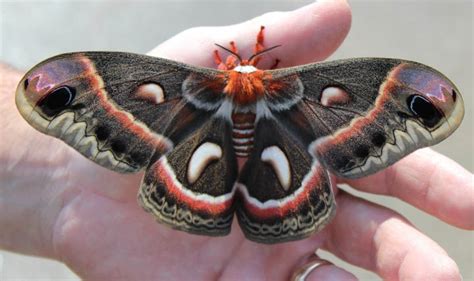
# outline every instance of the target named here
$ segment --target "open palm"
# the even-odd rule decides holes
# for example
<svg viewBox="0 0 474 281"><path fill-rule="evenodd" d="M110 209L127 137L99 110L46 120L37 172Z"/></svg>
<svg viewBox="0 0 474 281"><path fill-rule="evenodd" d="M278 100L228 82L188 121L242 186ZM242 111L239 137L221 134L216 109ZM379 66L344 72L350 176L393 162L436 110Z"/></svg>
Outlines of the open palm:
<svg viewBox="0 0 474 281"><path fill-rule="evenodd" d="M305 240L274 245L262 245L246 240L238 226L234 224L231 235L219 238L192 235L174 230L159 224L137 205L136 196L142 175L121 175L107 170L89 161L58 140L42 135L27 125L12 108L13 98L2 96L0 108L8 113L0 127L5 132L5 143L15 143L15 153L3 145L0 152L2 186L0 188L0 247L19 252L49 257L63 261L82 278L97 280L286 280L316 248L325 248L350 263L372 270L387 280L400 280L406 277L415 277L419 280L460 280L457 266L437 244L421 233L395 212L355 197L340 190L335 190L338 208L336 218L323 231ZM280 66L284 67L321 60L330 55L342 42L350 27L350 10L344 1L322 1L288 13L271 13L235 26L196 28L185 31L154 49L151 54L191 64L213 67L214 43L225 43L235 39L244 58L252 53L256 33L261 25L266 25L266 42L268 46L285 43L283 47L274 50L262 60L260 67L269 67L275 58L281 59ZM349 182L356 188L370 192L395 196L458 227L474 229L474 222L471 215L474 209L474 202L464 195L472 188L472 175L452 161L427 148L410 155L393 166L373 176ZM333 265L318 268L309 278L328 280L355 280L351 274Z"/></svg>

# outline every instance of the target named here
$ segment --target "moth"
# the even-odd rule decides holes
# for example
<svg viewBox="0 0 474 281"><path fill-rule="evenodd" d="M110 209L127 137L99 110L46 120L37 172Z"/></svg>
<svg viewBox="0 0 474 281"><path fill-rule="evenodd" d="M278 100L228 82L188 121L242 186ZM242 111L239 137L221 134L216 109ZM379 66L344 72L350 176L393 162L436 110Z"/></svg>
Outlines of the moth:
<svg viewBox="0 0 474 281"><path fill-rule="evenodd" d="M224 62L216 50L214 54L219 69L197 67L165 59L136 54L116 52L83 52L62 54L43 61L26 73L17 88L16 101L19 112L37 130L62 140L96 163L123 174L145 171L137 201L159 222L189 233L216 236L229 234L235 213L243 233L248 239L263 243L275 243L301 239L322 229L335 214L335 199L331 191L330 172L341 178L358 178L380 171L416 149L438 143L449 135L459 126L464 114L462 97L453 83L441 73L420 63L398 59L380 58L356 58L317 63L288 68L263 70L257 68L257 62L272 48L264 49L263 26L258 34L254 55L246 60L241 59L234 43L230 43L230 55Z"/></svg>

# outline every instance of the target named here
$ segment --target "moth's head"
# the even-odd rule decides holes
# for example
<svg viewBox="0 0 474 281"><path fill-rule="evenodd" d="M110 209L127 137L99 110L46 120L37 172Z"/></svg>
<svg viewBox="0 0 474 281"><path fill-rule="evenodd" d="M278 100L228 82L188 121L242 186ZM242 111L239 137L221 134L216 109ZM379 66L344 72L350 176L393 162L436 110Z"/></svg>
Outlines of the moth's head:
<svg viewBox="0 0 474 281"><path fill-rule="evenodd" d="M80 63L79 58L53 58L39 64L29 71L22 79L17 87L16 96L16 105L21 115L31 124L40 131L44 131L52 120L58 115L66 111L77 109L82 105L76 102L81 82L73 78L81 77L85 71L86 65Z"/></svg>
<svg viewBox="0 0 474 281"><path fill-rule="evenodd" d="M257 51L247 59L243 59L238 53L236 48L234 42L230 42L231 48L233 49L229 49L219 44L214 44L217 46L230 53L234 60L226 59L226 64L227 70L234 70L241 73L249 73L253 72L257 70L256 66L261 58L261 55L281 46L282 45L278 45L258 51ZM235 63L235 59L236 61L238 63Z"/></svg>
<svg viewBox="0 0 474 281"><path fill-rule="evenodd" d="M415 63L407 62L399 65L392 71L383 86L382 90L390 92L392 97L398 102L397 108L398 114L402 117L416 120L424 126L430 132L433 139L440 140L451 134L460 124L463 118L464 113L464 109L462 97L454 84L440 72L426 66Z"/></svg>

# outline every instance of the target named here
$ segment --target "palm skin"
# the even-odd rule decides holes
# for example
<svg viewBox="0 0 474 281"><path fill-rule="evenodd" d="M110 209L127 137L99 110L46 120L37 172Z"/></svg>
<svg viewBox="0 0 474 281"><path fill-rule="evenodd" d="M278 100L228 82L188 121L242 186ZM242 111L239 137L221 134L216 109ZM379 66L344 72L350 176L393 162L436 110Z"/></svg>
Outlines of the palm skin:
<svg viewBox="0 0 474 281"><path fill-rule="evenodd" d="M8 250L53 258L64 262L82 278L89 280L287 280L294 270L317 248L324 248L353 264L374 271L386 280L400 280L415 276L419 280L460 280L457 266L437 244L417 230L398 214L388 209L355 197L341 190L334 190L338 207L336 218L323 231L305 240L274 245L260 245L245 239L237 224L234 224L231 234L224 237L196 236L174 230L159 224L137 205L136 196L142 175L121 175L102 168L86 159L58 140L38 133L25 122L14 109L14 99L11 94L0 96L0 108L7 116L0 121L5 139L0 149L0 176L3 180L0 189L0 247ZM260 68L271 67L274 58L281 59L280 68L325 59L339 46L350 28L350 9L344 1L322 1L288 13L271 13L236 26L191 29L176 36L154 49L150 54L202 66L214 67L212 53L214 43L223 43L234 40L238 43L242 57L248 57L252 52L256 33L260 25L266 25L266 45L271 46L283 42L295 42L274 50L259 63ZM395 196L453 225L468 229L474 229L473 217L474 202L464 195L472 190L472 174L448 159L428 149L423 149L407 157L391 167L375 175L363 179L350 181L352 186L364 191ZM320 267L307 280L355 280L354 276L342 269L332 265ZM21 76L16 72L2 87L13 88ZM431 170L431 175L427 176L425 170Z"/></svg>

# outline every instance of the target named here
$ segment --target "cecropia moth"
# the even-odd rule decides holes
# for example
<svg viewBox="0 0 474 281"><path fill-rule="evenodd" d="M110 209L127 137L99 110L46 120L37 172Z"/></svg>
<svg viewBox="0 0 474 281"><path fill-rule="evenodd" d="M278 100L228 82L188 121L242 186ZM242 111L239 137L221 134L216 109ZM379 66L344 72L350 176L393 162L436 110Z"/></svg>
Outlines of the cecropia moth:
<svg viewBox="0 0 474 281"><path fill-rule="evenodd" d="M21 115L37 130L61 139L94 162L118 172L127 173L145 170L138 197L140 204L160 222L190 233L216 236L229 234L235 212L246 238L263 243L274 243L301 239L323 228L335 214L335 200L332 193L329 172L344 178L358 178L380 171L416 149L438 143L452 133L460 124L464 113L462 97L452 82L436 70L416 62L384 58L358 58L333 61L280 69L260 70L256 66L263 54L271 49L263 49L263 26L258 35L254 56L246 60L241 59L233 42L228 50L231 54L224 63L215 52L218 69L197 67L165 59L136 54L115 52L86 52L63 54L43 61L28 72L17 86L16 103Z"/></svg>

